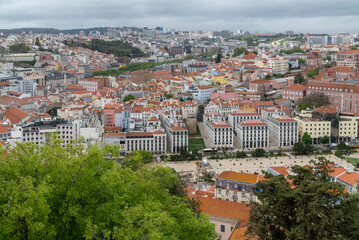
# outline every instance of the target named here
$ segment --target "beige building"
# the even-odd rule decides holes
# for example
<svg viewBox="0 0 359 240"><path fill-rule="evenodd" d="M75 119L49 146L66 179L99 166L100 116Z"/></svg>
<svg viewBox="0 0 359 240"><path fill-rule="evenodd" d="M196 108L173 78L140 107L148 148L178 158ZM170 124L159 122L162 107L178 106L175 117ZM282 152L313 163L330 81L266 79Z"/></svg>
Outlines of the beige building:
<svg viewBox="0 0 359 240"><path fill-rule="evenodd" d="M252 201L257 201L256 197L253 193L253 189L256 185L259 180L259 175L257 174L242 173L231 171L224 171L218 176L216 180L215 197L219 199L230 201L246 203L250 203Z"/></svg>
<svg viewBox="0 0 359 240"><path fill-rule="evenodd" d="M283 74L287 73L289 69L288 60L283 58L284 57L281 57L277 58L272 58L268 59L268 63L267 61L268 67L272 68L273 73L276 74Z"/></svg>
<svg viewBox="0 0 359 240"><path fill-rule="evenodd" d="M327 136L331 136L331 122L329 121L321 121L316 119L310 118L305 118L299 119L301 118L295 118L295 119L298 123L298 131L301 139L306 131L315 142L319 141L322 137Z"/></svg>

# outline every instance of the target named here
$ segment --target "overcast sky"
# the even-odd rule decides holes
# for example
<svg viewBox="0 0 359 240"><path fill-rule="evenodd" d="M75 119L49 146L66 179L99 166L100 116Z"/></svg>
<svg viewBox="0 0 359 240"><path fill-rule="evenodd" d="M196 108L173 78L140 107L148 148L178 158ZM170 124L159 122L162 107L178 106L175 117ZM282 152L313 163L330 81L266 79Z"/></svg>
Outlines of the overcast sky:
<svg viewBox="0 0 359 240"><path fill-rule="evenodd" d="M310 32L314 33L323 32L333 33L338 32L359 32L359 0L55 0L0 0L0 28L47 27L62 29L98 27L103 26L128 26L149 27L162 26L166 28L171 28L185 30L222 30L220 29L257 31L264 32L280 32L288 30L305 33Z"/></svg>

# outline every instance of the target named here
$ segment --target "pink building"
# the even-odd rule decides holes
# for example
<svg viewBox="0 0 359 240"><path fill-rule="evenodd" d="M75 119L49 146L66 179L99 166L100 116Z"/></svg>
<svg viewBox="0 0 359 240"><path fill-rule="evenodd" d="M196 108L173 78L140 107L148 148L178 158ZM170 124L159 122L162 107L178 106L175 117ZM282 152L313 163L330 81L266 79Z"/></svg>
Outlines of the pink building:
<svg viewBox="0 0 359 240"><path fill-rule="evenodd" d="M331 107L335 108L339 111L346 112L358 112L359 108L359 86L353 84L341 82L320 82L310 81L307 86L306 94L309 95L312 93L319 92L323 93L328 96L331 103Z"/></svg>
<svg viewBox="0 0 359 240"><path fill-rule="evenodd" d="M304 97L306 92L306 87L302 85L298 84L295 84L293 85L283 89L282 95L283 99L287 99L292 101L295 102L296 102L300 99Z"/></svg>

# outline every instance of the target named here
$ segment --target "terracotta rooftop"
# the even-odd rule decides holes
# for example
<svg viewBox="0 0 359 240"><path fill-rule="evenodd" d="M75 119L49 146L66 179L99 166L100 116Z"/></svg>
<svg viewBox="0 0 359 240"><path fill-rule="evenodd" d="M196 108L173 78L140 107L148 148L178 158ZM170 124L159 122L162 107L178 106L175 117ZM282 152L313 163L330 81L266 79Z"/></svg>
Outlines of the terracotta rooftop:
<svg viewBox="0 0 359 240"><path fill-rule="evenodd" d="M267 124L263 122L264 121L257 119L259 120L247 120L240 123L238 124L245 126L266 126Z"/></svg>
<svg viewBox="0 0 359 240"><path fill-rule="evenodd" d="M306 88L306 86L299 84L295 84L293 85L292 85L283 89L284 90L289 90L304 91Z"/></svg>
<svg viewBox="0 0 359 240"><path fill-rule="evenodd" d="M239 220L244 221L248 221L250 208L246 204L223 200L205 197L196 197L196 200L200 201L201 205L200 206L201 211L202 209L202 213L212 216L222 217L223 218Z"/></svg>
<svg viewBox="0 0 359 240"><path fill-rule="evenodd" d="M22 110L16 107L13 107L9 109L4 113L4 118L10 120L11 124L16 124L20 122L23 119L29 116L29 114Z"/></svg>
<svg viewBox="0 0 359 240"><path fill-rule="evenodd" d="M224 171L216 178L221 179L223 179L235 181L249 183L256 184L258 180L258 174L241 173L232 171Z"/></svg>

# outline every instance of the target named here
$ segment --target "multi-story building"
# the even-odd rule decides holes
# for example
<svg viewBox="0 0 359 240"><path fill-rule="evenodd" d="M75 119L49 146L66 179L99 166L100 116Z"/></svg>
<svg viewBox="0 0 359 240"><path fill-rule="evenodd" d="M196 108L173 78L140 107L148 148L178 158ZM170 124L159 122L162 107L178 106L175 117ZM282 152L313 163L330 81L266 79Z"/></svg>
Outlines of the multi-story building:
<svg viewBox="0 0 359 240"><path fill-rule="evenodd" d="M238 111L232 112L228 115L228 122L233 128L237 123L242 122L246 120L251 120L260 119L260 115L254 111L246 110L242 111Z"/></svg>
<svg viewBox="0 0 359 240"><path fill-rule="evenodd" d="M317 52L308 52L310 53L306 53L307 57L305 61L306 65L311 67L320 68L322 65L322 57L321 53Z"/></svg>
<svg viewBox="0 0 359 240"><path fill-rule="evenodd" d="M359 112L359 87L354 84L342 82L320 82L310 81L307 86L306 95L310 95L312 93L323 93L328 96L332 107L336 108L337 111L346 112Z"/></svg>
<svg viewBox="0 0 359 240"><path fill-rule="evenodd" d="M273 73L276 74L284 74L288 72L289 68L288 60L283 58L284 57L280 57L278 58L269 58L267 63L268 67L272 68Z"/></svg>
<svg viewBox="0 0 359 240"><path fill-rule="evenodd" d="M359 65L359 50L346 50L348 51L339 52L334 55L334 59L336 62L337 66L343 66L350 67L356 69L358 69Z"/></svg>
<svg viewBox="0 0 359 240"><path fill-rule="evenodd" d="M211 94L213 93L214 89L214 87L212 86L193 86L188 92L192 94L193 99L194 99L198 100L200 104L204 104L208 103L208 102L211 98Z"/></svg>
<svg viewBox="0 0 359 240"><path fill-rule="evenodd" d="M19 133L12 132L12 135L21 136L18 140L22 142L32 142L36 145L44 145L50 140L49 135L56 132L58 133L58 137L62 142L62 146L66 147L72 140L77 140L80 135L81 120L66 121L58 120L53 121L47 121L35 122L17 129Z"/></svg>
<svg viewBox="0 0 359 240"><path fill-rule="evenodd" d="M345 191L349 193L356 193L358 189L359 175L359 173L351 171L343 167L339 167L333 166L332 169L333 171L328 173L331 182L337 182L343 185Z"/></svg>
<svg viewBox="0 0 359 240"><path fill-rule="evenodd" d="M184 119L189 118L193 118L197 117L198 111L198 102L192 101L187 101L182 103L181 108L182 115Z"/></svg>
<svg viewBox="0 0 359 240"><path fill-rule="evenodd" d="M282 94L283 99L291 100L292 102L296 102L305 96L306 91L306 87L302 85L298 84L295 84L293 85L283 89Z"/></svg>
<svg viewBox="0 0 359 240"><path fill-rule="evenodd" d="M170 153L179 153L181 148L187 148L188 146L188 131L183 125L179 125L177 121L173 121L173 119L169 119L165 118L163 120L164 127L167 137L167 147Z"/></svg>
<svg viewBox="0 0 359 240"><path fill-rule="evenodd" d="M259 175L257 174L242 173L231 171L224 171L216 178L215 193L216 198L225 200L230 201L246 203L250 203L252 201L257 201L256 197L253 193L253 189L256 185L259 180Z"/></svg>
<svg viewBox="0 0 359 240"><path fill-rule="evenodd" d="M269 138L268 125L261 120L245 120L247 121L240 122L238 125L237 135L242 149L264 148L267 148L269 145Z"/></svg>
<svg viewBox="0 0 359 240"><path fill-rule="evenodd" d="M95 92L109 86L109 79L106 77L92 77L94 78L89 78L83 79L78 82L79 84L79 85L83 86L84 89L91 92Z"/></svg>
<svg viewBox="0 0 359 240"><path fill-rule="evenodd" d="M274 144L279 147L290 146L294 145L298 140L298 123L293 119L287 116L273 116L267 118L266 122L268 126L269 131L271 134L270 138L273 138Z"/></svg>
<svg viewBox="0 0 359 240"><path fill-rule="evenodd" d="M310 136L311 137L313 142L316 143L320 143L320 139L324 137L325 136L331 136L331 122L329 121L320 121L316 119L312 118L300 118L298 117L294 119L298 122L298 131L301 139L306 131Z"/></svg>
<svg viewBox="0 0 359 240"><path fill-rule="evenodd" d="M207 133L211 146L212 147L216 149L232 149L233 147L233 131L231 126L227 123L222 121L220 122L216 122L209 120L205 125Z"/></svg>
<svg viewBox="0 0 359 240"><path fill-rule="evenodd" d="M164 132L157 130L159 131L151 132L152 133L146 132L136 132L126 133L126 152L129 152L137 150L142 150L149 151L156 154L165 154L166 152L166 135Z"/></svg>
<svg viewBox="0 0 359 240"><path fill-rule="evenodd" d="M110 133L105 133L104 138L104 144L115 144L121 146L121 150L125 153L129 153L133 151L139 150L143 150L151 152L155 154L165 154L167 146L166 145L166 134L160 130L153 132L140 132L120 133L116 133L108 132Z"/></svg>

